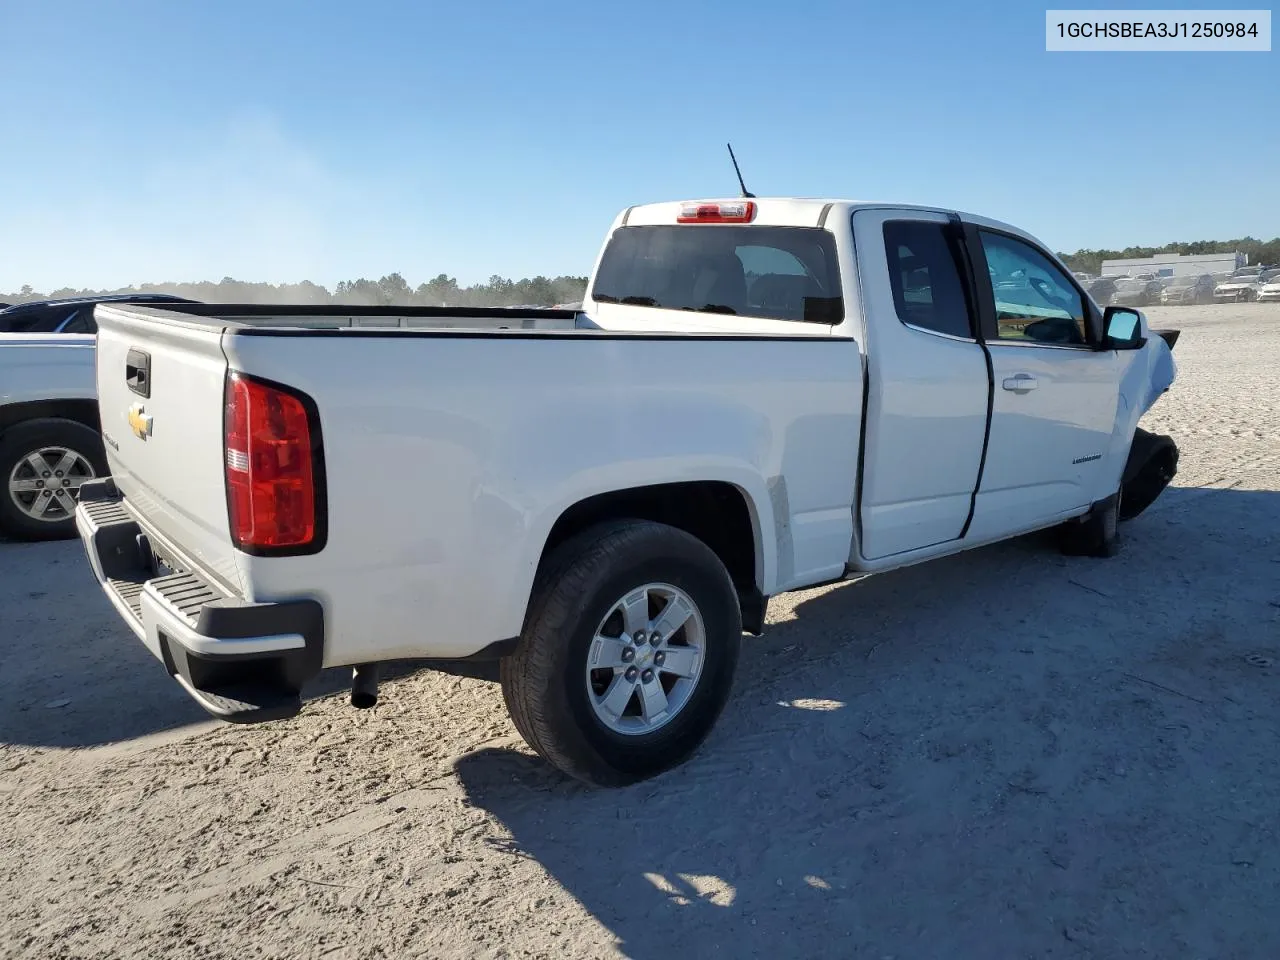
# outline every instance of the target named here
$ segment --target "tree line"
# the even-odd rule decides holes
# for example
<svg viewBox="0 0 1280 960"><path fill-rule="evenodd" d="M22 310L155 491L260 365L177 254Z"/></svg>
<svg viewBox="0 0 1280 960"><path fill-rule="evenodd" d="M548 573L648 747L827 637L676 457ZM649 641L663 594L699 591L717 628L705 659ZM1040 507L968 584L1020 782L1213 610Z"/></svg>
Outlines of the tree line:
<svg viewBox="0 0 1280 960"><path fill-rule="evenodd" d="M1095 250L1083 249L1070 254L1062 253L1057 254L1071 270L1100 275L1102 260L1145 258L1159 254L1204 255L1208 254L1241 252L1247 254L1249 264L1280 264L1280 236L1267 242L1250 237L1240 239L1224 241L1175 242L1159 247L1130 247L1123 250Z"/></svg>
<svg viewBox="0 0 1280 960"><path fill-rule="evenodd" d="M36 300L112 294L164 293L212 303L297 304L336 304L357 306L396 305L466 307L549 306L583 300L587 277L562 276L551 278L540 276L515 281L493 274L487 283L461 287L454 278L442 273L429 281L412 288L401 274L393 273L376 280L362 279L340 282L332 289L309 281L281 284L239 281L228 277L218 282L172 283L151 283L114 289L79 289L67 287L43 293L26 284L16 293L0 293L0 303L18 303Z"/></svg>

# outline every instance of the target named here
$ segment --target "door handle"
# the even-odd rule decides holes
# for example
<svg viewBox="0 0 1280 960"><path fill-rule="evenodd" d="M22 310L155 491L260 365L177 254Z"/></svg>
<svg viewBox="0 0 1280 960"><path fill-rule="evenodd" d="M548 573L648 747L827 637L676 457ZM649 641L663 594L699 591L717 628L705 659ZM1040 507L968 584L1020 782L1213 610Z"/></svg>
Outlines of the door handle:
<svg viewBox="0 0 1280 960"><path fill-rule="evenodd" d="M1037 388L1039 382L1031 375L1023 373L1019 373L1012 377L1004 379L1002 385L1004 390L1009 391L1023 393Z"/></svg>

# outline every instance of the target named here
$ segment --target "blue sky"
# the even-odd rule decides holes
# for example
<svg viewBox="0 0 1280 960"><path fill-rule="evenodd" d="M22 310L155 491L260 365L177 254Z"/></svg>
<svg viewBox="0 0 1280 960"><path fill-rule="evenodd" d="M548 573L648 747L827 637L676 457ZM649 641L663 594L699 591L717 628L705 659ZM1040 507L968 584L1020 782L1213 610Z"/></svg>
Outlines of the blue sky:
<svg viewBox="0 0 1280 960"><path fill-rule="evenodd" d="M210 279L334 282L399 271L414 285L444 271L465 284L503 275L587 273L613 214L630 203L735 193L724 142L731 139L753 193L942 203L1015 222L1057 249L1280 234L1280 53L1046 54L1043 5L1029 3L681 2L650 0L642 4L241 0L183 4L174 0L0 0L0 290Z"/></svg>

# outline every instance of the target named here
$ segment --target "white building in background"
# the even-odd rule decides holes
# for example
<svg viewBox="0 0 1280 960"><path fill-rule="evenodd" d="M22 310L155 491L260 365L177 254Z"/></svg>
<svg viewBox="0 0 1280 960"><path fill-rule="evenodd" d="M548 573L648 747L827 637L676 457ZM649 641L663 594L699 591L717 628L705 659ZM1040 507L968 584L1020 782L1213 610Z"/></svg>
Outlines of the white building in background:
<svg viewBox="0 0 1280 960"><path fill-rule="evenodd" d="M1172 276L1197 276L1203 274L1228 273L1247 265L1247 255L1239 252L1196 255L1159 254L1146 258L1103 260L1101 264L1101 276L1109 277L1152 273L1159 277Z"/></svg>

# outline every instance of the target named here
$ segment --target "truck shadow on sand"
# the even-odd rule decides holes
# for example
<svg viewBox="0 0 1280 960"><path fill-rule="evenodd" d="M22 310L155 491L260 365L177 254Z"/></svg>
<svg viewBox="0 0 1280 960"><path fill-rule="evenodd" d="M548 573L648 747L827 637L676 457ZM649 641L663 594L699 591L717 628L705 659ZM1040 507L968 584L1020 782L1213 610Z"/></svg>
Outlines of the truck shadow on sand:
<svg viewBox="0 0 1280 960"><path fill-rule="evenodd" d="M34 544L0 541L0 742L45 747L87 747L125 741L210 720L210 716L187 695L117 617L90 574L79 541ZM350 668L327 669L303 691L307 700L343 692L350 686ZM390 680L421 668L408 661L383 665L382 676Z"/></svg>
<svg viewBox="0 0 1280 960"><path fill-rule="evenodd" d="M1125 550L1114 560L1063 559L1042 534L802 597L762 639L746 639L736 691L712 736L689 763L656 779L620 790L593 790L569 780L526 751L490 748L462 757L454 765L469 802L498 820L508 837L490 837L491 848L536 862L585 909L634 957L928 957L1209 955L1231 943L1249 955L1280 956L1280 928L1240 918L1269 916L1270 878L1280 876L1280 853L1249 852L1252 874L1207 887L1203 878L1240 859L1239 826L1223 815L1220 783L1233 783L1232 805L1268 810L1280 781L1268 751L1236 747L1241 736L1272 744L1280 726L1273 707L1275 677L1243 663L1261 649L1280 661L1274 537L1280 532L1280 493L1174 488L1147 514L1127 526ZM1171 660L1172 649L1189 650L1194 663ZM1201 555L1188 578L1185 560L1191 551Z"/></svg>

